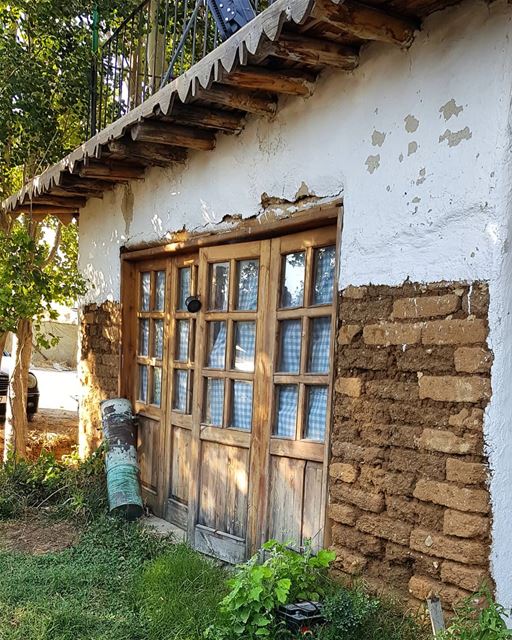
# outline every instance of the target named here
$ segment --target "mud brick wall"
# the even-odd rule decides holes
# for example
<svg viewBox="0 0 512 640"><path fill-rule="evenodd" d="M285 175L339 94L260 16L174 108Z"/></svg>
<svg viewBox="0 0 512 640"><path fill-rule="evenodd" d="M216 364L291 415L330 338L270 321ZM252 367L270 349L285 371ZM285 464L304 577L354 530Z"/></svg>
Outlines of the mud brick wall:
<svg viewBox="0 0 512 640"><path fill-rule="evenodd" d="M483 413L491 395L490 370L492 357L486 344L487 332L488 292L486 284L435 284L426 286L407 283L399 287L372 286L346 289L340 297L340 320L336 359L335 402L329 485L333 545L337 553L336 570L348 576L361 575L373 586L413 599L424 599L431 592L439 594L446 608L488 579L490 509L487 487L487 466L483 451Z"/></svg>
<svg viewBox="0 0 512 640"><path fill-rule="evenodd" d="M121 316L119 303L106 302L99 305L91 304L84 307L82 311L81 324L80 347L79 376L82 388L82 395L80 402L79 447L81 455L86 455L99 445L101 438L101 417L99 404L102 400L118 396L118 383L120 360L120 348Z"/></svg>

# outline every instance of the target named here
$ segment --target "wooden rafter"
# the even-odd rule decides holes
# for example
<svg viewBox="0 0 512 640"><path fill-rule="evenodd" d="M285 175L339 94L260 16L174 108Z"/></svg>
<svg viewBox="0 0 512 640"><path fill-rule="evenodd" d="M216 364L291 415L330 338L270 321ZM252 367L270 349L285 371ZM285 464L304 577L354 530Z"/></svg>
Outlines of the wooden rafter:
<svg viewBox="0 0 512 640"><path fill-rule="evenodd" d="M351 71L357 67L359 60L359 55L353 48L331 41L318 38L312 38L302 35L289 33L282 35L280 39L269 43L264 49L265 55L269 55L293 62L319 66L332 67Z"/></svg>
<svg viewBox="0 0 512 640"><path fill-rule="evenodd" d="M165 166L173 162L183 162L186 157L186 152L181 148L175 148L167 145L153 144L141 142L135 142L130 139L120 141L113 141L108 144L108 152L118 160L131 160L147 165Z"/></svg>
<svg viewBox="0 0 512 640"><path fill-rule="evenodd" d="M151 120L136 125L131 131L131 136L134 141L162 144L188 148L199 150L212 150L215 146L215 135L208 131L177 125L173 125L162 121Z"/></svg>
<svg viewBox="0 0 512 640"><path fill-rule="evenodd" d="M302 71L290 70L282 70L276 71L262 67L246 66L242 66L231 72L221 81L225 84L243 87L248 89L293 95L303 96L307 96L311 94L314 82L316 78L314 74Z"/></svg>
<svg viewBox="0 0 512 640"><path fill-rule="evenodd" d="M227 107L262 116L274 115L277 109L277 101L275 97L270 94L261 94L257 92L221 85L215 84L207 90L200 90L195 98L198 99L218 104Z"/></svg>
<svg viewBox="0 0 512 640"><path fill-rule="evenodd" d="M238 132L242 130L244 115L239 113L225 110L215 109L208 109L190 104L185 105L181 104L174 104L170 116L162 117L162 121L171 121L180 124L214 129L229 132Z"/></svg>

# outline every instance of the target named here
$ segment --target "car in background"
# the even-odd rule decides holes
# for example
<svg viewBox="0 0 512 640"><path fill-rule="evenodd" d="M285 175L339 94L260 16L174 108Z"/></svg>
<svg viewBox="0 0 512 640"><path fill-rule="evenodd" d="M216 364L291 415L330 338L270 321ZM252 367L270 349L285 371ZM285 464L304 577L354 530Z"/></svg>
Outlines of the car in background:
<svg viewBox="0 0 512 640"><path fill-rule="evenodd" d="M10 374L13 367L12 357L8 352L4 352L0 369L0 421L4 421L7 407L7 398ZM37 378L32 371L29 371L28 380L27 416L30 421L38 411L39 399L39 391Z"/></svg>

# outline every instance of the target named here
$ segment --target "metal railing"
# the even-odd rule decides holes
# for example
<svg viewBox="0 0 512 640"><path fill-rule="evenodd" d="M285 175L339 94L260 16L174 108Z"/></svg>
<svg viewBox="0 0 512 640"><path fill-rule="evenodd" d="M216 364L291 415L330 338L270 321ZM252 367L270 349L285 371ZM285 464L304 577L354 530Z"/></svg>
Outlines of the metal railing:
<svg viewBox="0 0 512 640"><path fill-rule="evenodd" d="M101 46L97 55L93 60L91 71L91 90L89 128L89 136L94 134L140 104L152 95L167 81L180 75L222 43L222 38L206 0L144 0L122 23ZM255 13L261 13L273 0L251 0Z"/></svg>

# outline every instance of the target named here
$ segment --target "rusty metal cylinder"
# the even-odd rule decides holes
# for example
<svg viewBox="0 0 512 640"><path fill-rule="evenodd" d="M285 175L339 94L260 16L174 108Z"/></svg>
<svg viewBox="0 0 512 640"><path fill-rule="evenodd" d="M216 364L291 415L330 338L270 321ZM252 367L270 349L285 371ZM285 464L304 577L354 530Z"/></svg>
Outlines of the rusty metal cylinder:
<svg viewBox="0 0 512 640"><path fill-rule="evenodd" d="M143 514L143 503L141 495L139 470L136 447L136 426L130 401L121 397L100 402L104 438L106 442L106 469L109 506L110 512L124 517L128 520L135 520Z"/></svg>

